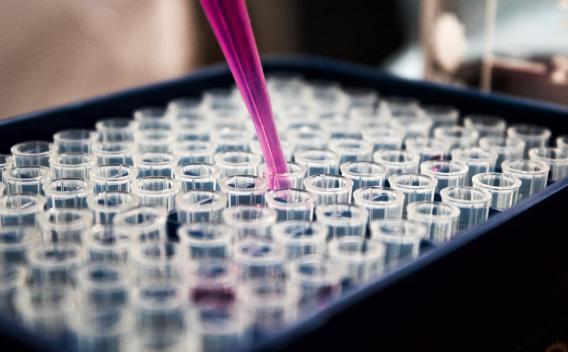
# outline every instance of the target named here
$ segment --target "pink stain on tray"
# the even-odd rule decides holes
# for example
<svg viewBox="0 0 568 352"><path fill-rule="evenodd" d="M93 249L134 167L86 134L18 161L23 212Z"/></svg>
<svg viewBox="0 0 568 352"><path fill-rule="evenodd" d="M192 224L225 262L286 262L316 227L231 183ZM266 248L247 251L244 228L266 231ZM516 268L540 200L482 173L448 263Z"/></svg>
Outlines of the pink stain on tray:
<svg viewBox="0 0 568 352"><path fill-rule="evenodd" d="M287 173L287 166L276 128L267 88L246 5L244 0L201 0L202 6L217 39L243 99L253 121L268 170L267 175L278 175ZM282 184L276 185L273 177L268 177L268 184L271 189L278 188L284 188Z"/></svg>

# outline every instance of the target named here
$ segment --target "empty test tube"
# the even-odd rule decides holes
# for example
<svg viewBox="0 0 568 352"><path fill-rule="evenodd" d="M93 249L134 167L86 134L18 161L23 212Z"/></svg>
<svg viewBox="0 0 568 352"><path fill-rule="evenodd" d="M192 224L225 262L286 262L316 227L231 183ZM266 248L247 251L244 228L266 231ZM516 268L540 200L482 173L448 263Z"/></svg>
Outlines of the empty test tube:
<svg viewBox="0 0 568 352"><path fill-rule="evenodd" d="M471 148L461 148L452 150L451 155L453 161L461 162L468 166L468 173L465 181L465 185L471 185L471 179L474 175L479 173L490 172L494 170L497 158L497 154L491 150L487 150L476 147Z"/></svg>
<svg viewBox="0 0 568 352"><path fill-rule="evenodd" d="M502 118L497 116L485 115L477 115L469 115L464 118L464 127L470 130L474 130L478 132L480 138L485 137L491 136L496 137L500 137L504 136L506 128L506 121Z"/></svg>
<svg viewBox="0 0 568 352"><path fill-rule="evenodd" d="M217 189L217 185L220 174L219 168L216 165L201 163L191 164L181 166L176 166L174 169L174 177L180 181L182 192L185 192L193 190L206 190L213 191Z"/></svg>
<svg viewBox="0 0 568 352"><path fill-rule="evenodd" d="M427 232L427 238L436 243L443 243L449 241L457 232L460 209L450 204L438 202L417 202L408 205L407 212L407 216L408 220L416 221L426 226Z"/></svg>
<svg viewBox="0 0 568 352"><path fill-rule="evenodd" d="M173 177L173 170L176 163L173 155L164 153L142 153L140 154L136 154L133 159L134 166L138 171L138 178L149 177Z"/></svg>
<svg viewBox="0 0 568 352"><path fill-rule="evenodd" d="M60 242L81 243L83 239L91 229L93 221L91 212L84 209L58 208L52 208L39 215L39 222L41 226L44 240L56 243Z"/></svg>
<svg viewBox="0 0 568 352"><path fill-rule="evenodd" d="M424 112L433 122L432 128L434 131L437 127L448 126L452 126L457 125L459 117L459 111L455 108L451 106L437 105L426 105L421 107Z"/></svg>
<svg viewBox="0 0 568 352"><path fill-rule="evenodd" d="M219 185L221 191L228 195L228 206L232 207L240 205L264 205L265 199L265 194L267 190L267 184L265 179L257 176L235 175L222 179Z"/></svg>
<svg viewBox="0 0 568 352"><path fill-rule="evenodd" d="M164 108L155 106L148 107L143 107L135 110L133 114L136 125L136 130L167 130L171 129L171 124L172 120Z"/></svg>
<svg viewBox="0 0 568 352"><path fill-rule="evenodd" d="M534 160L507 160L502 163L502 172L507 175L511 175L515 176L521 180L521 185L519 189L518 199L521 200L534 194L541 192L546 187L550 168L545 162Z"/></svg>
<svg viewBox="0 0 568 352"><path fill-rule="evenodd" d="M376 186L383 186L385 182L387 173L387 167L371 161L357 161L355 162L349 162L343 163L340 167L341 171L341 175L352 180L353 182L352 190L354 191L360 188Z"/></svg>
<svg viewBox="0 0 568 352"><path fill-rule="evenodd" d="M385 267L392 268L401 260L415 259L419 254L421 240L427 237L427 229L425 225L411 220L395 219L385 219L371 222L371 239L382 243L385 247Z"/></svg>
<svg viewBox="0 0 568 352"><path fill-rule="evenodd" d="M328 174L337 175L339 171L340 160L338 155L332 151L324 150L307 150L295 154L295 162L307 168L306 175L309 176L323 174Z"/></svg>
<svg viewBox="0 0 568 352"><path fill-rule="evenodd" d="M233 231L235 240L241 240L247 238L266 240L271 239L271 227L276 221L276 210L269 208L263 208L255 206L246 206L242 205L239 206L228 208L223 211L223 217L224 223L230 227Z"/></svg>
<svg viewBox="0 0 568 352"><path fill-rule="evenodd" d="M46 243L31 249L28 256L31 272L31 279L33 284L39 286L46 285L60 285L75 284L76 272L83 263L85 259L84 250L77 244L68 243L48 244Z"/></svg>
<svg viewBox="0 0 568 352"><path fill-rule="evenodd" d="M47 200L42 196L38 195L24 194L15 194L13 195L7 195L3 197L0 197L0 226L13 226L20 225L33 227L38 226L38 217L43 211Z"/></svg>
<svg viewBox="0 0 568 352"><path fill-rule="evenodd" d="M326 251L328 230L327 226L319 222L312 222L305 220L292 220L290 221L280 222L274 225L272 229L272 235L274 242L284 249L286 259L294 259L305 255L314 254L324 254Z"/></svg>
<svg viewBox="0 0 568 352"><path fill-rule="evenodd" d="M98 121L95 125L96 130L98 134L97 141L100 143L131 142L134 141L134 130L133 121L127 118L113 117L114 118L109 118Z"/></svg>
<svg viewBox="0 0 568 352"><path fill-rule="evenodd" d="M84 241L87 261L92 262L114 263L121 264L126 263L128 256L128 252L131 245L130 234L122 229L116 228L111 225L95 225L92 230L85 236Z"/></svg>
<svg viewBox="0 0 568 352"><path fill-rule="evenodd" d="M408 150L378 150L373 157L375 162L376 162L387 167L387 177L394 174L401 173L407 173L418 172L420 157L416 151Z"/></svg>
<svg viewBox="0 0 568 352"><path fill-rule="evenodd" d="M428 175L416 173L406 173L402 174L396 174L389 177L390 187L405 194L404 201L404 209L403 214L406 214L406 208L411 203L425 201L433 201L436 187L437 185L437 179Z"/></svg>
<svg viewBox="0 0 568 352"><path fill-rule="evenodd" d="M93 169L91 173L91 179L94 184L94 193L109 192L130 192L132 183L136 178L138 174L138 170L131 166L116 164L118 165L108 165L98 166Z"/></svg>
<svg viewBox="0 0 568 352"><path fill-rule="evenodd" d="M304 188L313 195L316 206L330 204L345 203L349 203L351 199L353 181L352 180L342 176L322 174L318 175L310 176L304 180Z"/></svg>
<svg viewBox="0 0 568 352"><path fill-rule="evenodd" d="M409 112L391 112L394 121L404 128L406 138L425 137L429 137L433 121L429 117L425 115L420 108L417 112L407 113Z"/></svg>
<svg viewBox="0 0 568 352"><path fill-rule="evenodd" d="M489 210L491 202L491 196L486 190L463 186L455 186L442 189L440 193L442 202L456 206L460 210L460 214L458 224L458 231L465 230L474 227L483 223L487 220L489 214Z"/></svg>
<svg viewBox="0 0 568 352"><path fill-rule="evenodd" d="M306 312L315 311L323 309L339 296L341 292L341 275L335 264L325 256L317 254L300 257L289 264L289 270L290 284L298 289L300 296L300 312Z"/></svg>
<svg viewBox="0 0 568 352"><path fill-rule="evenodd" d="M354 203L359 206L366 208L369 213L369 221L384 219L393 219L402 218L404 206L405 193L392 189L380 187L360 188L353 193Z"/></svg>
<svg viewBox="0 0 568 352"><path fill-rule="evenodd" d="M434 137L443 143L447 146L447 150L451 150L457 148L468 148L476 146L479 138L479 133L476 129L459 126L444 126L434 129Z"/></svg>
<svg viewBox="0 0 568 352"><path fill-rule="evenodd" d="M495 171L500 171L502 163L507 160L519 160L523 158L525 147L525 142L520 139L500 136L488 136L480 139L479 144L480 148L489 150L497 155Z"/></svg>
<svg viewBox="0 0 568 352"><path fill-rule="evenodd" d="M140 153L170 153L176 140L175 134L174 136L171 131L167 130L158 130L152 129L150 130L140 130L135 133L135 140L136 150Z"/></svg>
<svg viewBox="0 0 568 352"><path fill-rule="evenodd" d="M218 127L214 126L212 141L215 145L215 153L238 152L250 152L250 143L252 140L252 136L251 132L245 129L243 130L238 130L237 128L242 128L241 124L239 123L233 125L227 126L222 125ZM215 128L219 128L222 130L215 130Z"/></svg>
<svg viewBox="0 0 568 352"><path fill-rule="evenodd" d="M74 340L77 350L82 351L117 351L128 350L133 347L131 338L133 327L133 322L128 313L120 309L109 309L99 310L87 309L80 307L77 313L73 318L70 323L74 336Z"/></svg>
<svg viewBox="0 0 568 352"><path fill-rule="evenodd" d="M58 153L83 153L90 154L92 151L92 147L96 140L96 134L94 131L83 129L70 129L55 133L53 136L54 145Z"/></svg>
<svg viewBox="0 0 568 352"><path fill-rule="evenodd" d="M531 160L536 160L544 162L550 167L549 178L549 182L555 182L560 180L567 176L568 176L568 149L560 148L551 148L543 147L541 148L534 148L529 151L529 156Z"/></svg>
<svg viewBox="0 0 568 352"><path fill-rule="evenodd" d="M0 267L0 313L4 316L17 318L15 303L15 298L25 289L26 281L26 271L24 268L16 266L3 266Z"/></svg>
<svg viewBox="0 0 568 352"><path fill-rule="evenodd" d="M93 262L85 265L78 269L77 276L77 294L78 302L84 311L91 309L96 310L106 310L110 309L117 310L124 308L128 303L130 287L130 281L129 274L125 267L110 263Z"/></svg>
<svg viewBox="0 0 568 352"><path fill-rule="evenodd" d="M80 209L87 208L87 197L93 193L93 187L91 182L86 180L71 178L61 178L57 179L51 179L44 183L43 186L44 193L47 200L47 208L71 208Z"/></svg>
<svg viewBox="0 0 568 352"><path fill-rule="evenodd" d="M187 259L187 248L177 243L171 242L152 241L135 244L129 254L129 263L135 278L139 284L149 282L156 280L161 281L171 280L175 281L182 280L185 276L185 266Z"/></svg>
<svg viewBox="0 0 568 352"><path fill-rule="evenodd" d="M335 262L339 271L344 281L342 285L349 287L367 282L376 277L382 273L385 261L385 246L381 243L377 241L369 241L364 238L354 237L351 236L332 240L329 244L329 256L331 261Z"/></svg>
<svg viewBox="0 0 568 352"><path fill-rule="evenodd" d="M240 350L251 344L252 340L252 331L250 318L240 305L224 309L210 307L200 308L191 312L192 320L192 325L196 328L191 331L189 339L196 347L191 350L208 352ZM181 346L183 351L187 346Z"/></svg>
<svg viewBox="0 0 568 352"><path fill-rule="evenodd" d="M294 163L289 162L287 165L287 172L279 174L273 174L273 172L266 167L266 164L262 164L260 167L260 175L262 176L267 180L268 184L272 186L271 189L288 189L292 188L299 189L303 188L303 180L305 179L307 170L306 166L301 165Z"/></svg>
<svg viewBox="0 0 568 352"><path fill-rule="evenodd" d="M177 219L180 223L185 224L202 222L215 223L219 223L222 219L221 215L223 210L227 204L227 195L220 192L196 190L192 190L185 193L181 193L176 196L176 201Z"/></svg>
<svg viewBox="0 0 568 352"><path fill-rule="evenodd" d="M249 152L225 152L215 154L214 157L215 163L220 170L221 173L220 178L236 175L258 175L260 161L260 156Z"/></svg>
<svg viewBox="0 0 568 352"><path fill-rule="evenodd" d="M373 144L373 149L375 152L379 150L386 150L401 149L404 138L404 130L398 126L394 126L391 124L381 124L383 125L360 126L363 140Z"/></svg>
<svg viewBox="0 0 568 352"><path fill-rule="evenodd" d="M4 171L3 180L5 187L5 194L28 194L43 195L43 185L48 181L51 176L51 172L49 168L42 166L27 166L21 167L9 168Z"/></svg>
<svg viewBox="0 0 568 352"><path fill-rule="evenodd" d="M234 261L239 266L242 279L246 281L253 280L274 278L283 276L285 257L284 249L280 247L272 241L249 238L245 239L236 241L232 250L232 257Z"/></svg>
<svg viewBox="0 0 568 352"><path fill-rule="evenodd" d="M546 147L548 143L551 136L551 132L548 128L541 126L529 124L519 124L511 126L507 130L507 137L520 139L525 142L525 146L524 157L528 156L529 151L534 148L539 148Z"/></svg>
<svg viewBox="0 0 568 352"><path fill-rule="evenodd" d="M94 213L94 224L112 224L115 216L118 214L137 207L140 206L140 198L133 194L124 192L102 192L97 194L89 195L87 199L88 208Z"/></svg>
<svg viewBox="0 0 568 352"><path fill-rule="evenodd" d="M450 151L448 143L440 139L427 137L417 137L413 138L407 138L405 141L405 145L407 150L416 152L419 154L421 163L425 161L432 160L442 160L447 159Z"/></svg>
<svg viewBox="0 0 568 352"><path fill-rule="evenodd" d="M306 220L310 221L313 219L315 203L312 194L306 191L298 189L281 189L267 192L265 196L267 206L276 211L277 221L298 220Z"/></svg>
<svg viewBox="0 0 568 352"><path fill-rule="evenodd" d="M289 131L286 135L286 139L292 147L294 154L300 153L307 150L322 150L327 148L328 144L328 136L326 132L318 130L306 130L301 129L297 130L293 130Z"/></svg>
<svg viewBox="0 0 568 352"><path fill-rule="evenodd" d="M435 194L439 194L441 190L447 187L464 185L468 172L468 167L466 164L456 161L441 161L431 160L422 163L420 167L420 173L436 178L437 182Z"/></svg>
<svg viewBox="0 0 568 352"><path fill-rule="evenodd" d="M123 213L118 214L114 219L114 224L117 230L129 234L133 241L165 241L167 237L166 220L167 222L167 214L166 209L145 207L141 207L132 209Z"/></svg>
<svg viewBox="0 0 568 352"><path fill-rule="evenodd" d="M197 163L213 163L213 156L216 148L214 144L204 141L188 141L175 144L173 148L173 154L176 158L177 165L185 165Z"/></svg>
<svg viewBox="0 0 568 352"><path fill-rule="evenodd" d="M491 208L501 211L511 207L517 202L518 195L521 184L520 179L513 175L498 173L481 173L473 176L472 181L474 188L483 189L491 195Z"/></svg>
<svg viewBox="0 0 568 352"><path fill-rule="evenodd" d="M50 159L50 167L55 178L74 178L86 180L90 180L90 175L91 169L95 167L96 163L96 158L90 154L80 153L65 153L63 154L54 154Z"/></svg>
<svg viewBox="0 0 568 352"><path fill-rule="evenodd" d="M316 214L318 221L324 224L328 227L328 239L335 239L350 236L355 236L364 238L366 234L367 224L369 217L368 211L363 207L347 204L329 204L320 206L316 210Z"/></svg>
<svg viewBox="0 0 568 352"><path fill-rule="evenodd" d="M209 223L195 223L184 225L177 229L177 234L181 245L187 249L189 259L194 260L225 259L229 257L233 238L232 233L232 229L226 225Z"/></svg>
<svg viewBox="0 0 568 352"><path fill-rule="evenodd" d="M132 193L139 197L143 206L156 207L165 209L169 212L175 209L175 198L181 189L181 184L179 180L166 177L145 177L143 178L134 180L132 183Z"/></svg>
<svg viewBox="0 0 568 352"><path fill-rule="evenodd" d="M49 167L49 158L56 152L53 144L43 141L31 141L15 144L17 145L12 146L10 150L13 158L13 163L15 167L19 167L40 166Z"/></svg>
<svg viewBox="0 0 568 352"><path fill-rule="evenodd" d="M41 242L41 235L39 230L32 227L24 226L2 226L0 229L0 266L5 267L21 265L26 265L28 253Z"/></svg>
<svg viewBox="0 0 568 352"><path fill-rule="evenodd" d="M344 119L330 119L330 121L325 121L321 127L325 133L329 136L330 144L333 140L342 139L352 139L361 140L362 138L361 130L357 126L351 125L347 125Z"/></svg>
<svg viewBox="0 0 568 352"><path fill-rule="evenodd" d="M357 139L337 139L329 142L329 150L333 151L339 156L340 160L340 165L346 162L363 161L370 161L372 158L373 149L373 145L365 141Z"/></svg>
<svg viewBox="0 0 568 352"><path fill-rule="evenodd" d="M96 158L96 162L98 166L107 165L133 165L133 157L135 153L135 147L133 143L129 142L106 142L102 143L95 143L93 146L93 154Z"/></svg>
<svg viewBox="0 0 568 352"><path fill-rule="evenodd" d="M0 183L2 180L2 178L5 170L13 166L13 160L11 155L4 154L0 154Z"/></svg>

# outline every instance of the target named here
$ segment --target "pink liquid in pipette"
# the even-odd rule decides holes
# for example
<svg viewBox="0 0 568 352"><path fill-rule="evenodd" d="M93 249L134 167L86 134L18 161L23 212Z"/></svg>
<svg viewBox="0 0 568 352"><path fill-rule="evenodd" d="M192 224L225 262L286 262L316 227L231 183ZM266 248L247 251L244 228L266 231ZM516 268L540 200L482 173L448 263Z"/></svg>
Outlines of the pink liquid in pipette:
<svg viewBox="0 0 568 352"><path fill-rule="evenodd" d="M280 175L287 173L287 164L283 153L273 117L273 114L264 76L246 5L244 0L201 0L202 7L214 32L244 101L253 121L267 167L268 175ZM268 177L268 182L271 189L281 185L275 185L273 177Z"/></svg>

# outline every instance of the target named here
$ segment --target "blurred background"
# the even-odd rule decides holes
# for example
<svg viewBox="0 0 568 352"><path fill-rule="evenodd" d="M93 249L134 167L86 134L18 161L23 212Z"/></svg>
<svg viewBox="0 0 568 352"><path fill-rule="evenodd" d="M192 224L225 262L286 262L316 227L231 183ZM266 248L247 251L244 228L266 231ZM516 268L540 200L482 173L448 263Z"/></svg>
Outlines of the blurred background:
<svg viewBox="0 0 568 352"><path fill-rule="evenodd" d="M568 104L568 0L349 0L247 0L259 46L262 55L284 53L318 55L355 62L385 70L412 79L427 79L448 84L500 91L509 94L561 104ZM2 0L0 6L3 16L0 26L0 117L8 117L126 88L179 76L203 66L223 60L197 0L107 0L87 1L65 0Z"/></svg>

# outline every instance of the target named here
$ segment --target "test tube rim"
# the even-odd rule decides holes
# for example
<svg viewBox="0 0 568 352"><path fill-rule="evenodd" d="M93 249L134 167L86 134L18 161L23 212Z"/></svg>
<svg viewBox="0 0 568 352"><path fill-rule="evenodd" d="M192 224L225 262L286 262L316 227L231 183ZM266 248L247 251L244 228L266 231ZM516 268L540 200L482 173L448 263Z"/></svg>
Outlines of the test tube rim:
<svg viewBox="0 0 568 352"><path fill-rule="evenodd" d="M93 223L92 219L93 215L90 211L85 209L71 208L51 208L39 214L38 222L40 223L44 231L49 230L65 230L69 229L75 230L90 229ZM79 217L69 222L57 223L52 222L52 216L59 213L65 213L72 214Z"/></svg>
<svg viewBox="0 0 568 352"><path fill-rule="evenodd" d="M540 160L530 159L516 159L514 160L507 160L503 161L502 166L503 173L508 174L527 176L535 176L542 175L548 176L550 170L550 166L545 162ZM514 163L532 164L536 164L541 170L535 171L522 170L517 168L513 168Z"/></svg>
<svg viewBox="0 0 568 352"><path fill-rule="evenodd" d="M379 164L383 164L388 167L390 166L407 167L412 166L420 161L420 156L417 152L413 150L397 149L381 149L373 152L373 160ZM399 155L406 154L411 157L406 161L393 161L385 160L382 158L388 154L393 154L398 153Z"/></svg>
<svg viewBox="0 0 568 352"><path fill-rule="evenodd" d="M126 181L131 181L135 180L138 174L138 169L133 166L122 164L108 164L104 165L99 165L93 168L91 173L91 180L96 184L100 182L104 182L106 184L111 184L122 183ZM128 170L127 174L123 176L116 177L106 176L100 175L100 171L104 169L117 168L124 169Z"/></svg>
<svg viewBox="0 0 568 352"><path fill-rule="evenodd" d="M497 153L491 150L478 147L467 147L465 148L456 148L451 151L452 160L459 161L467 164L476 163L483 163L487 162L492 165L495 164L498 157ZM485 155L485 157L481 159L479 157L475 158L469 157L465 157L464 154L466 152L470 153L474 152Z"/></svg>
<svg viewBox="0 0 568 352"><path fill-rule="evenodd" d="M106 262L95 261L93 262L88 262L78 268L76 276L77 282L77 287L79 290L86 289L109 290L128 287L130 282L129 272L124 267ZM94 283L90 278L90 272L95 269L101 269L99 268L109 269L120 274L120 279L112 282Z"/></svg>
<svg viewBox="0 0 568 352"><path fill-rule="evenodd" d="M453 221L458 219L461 213L459 208L452 204L443 202L435 201L421 201L408 204L407 209L407 216L409 220L419 221L425 221L448 220ZM420 213L417 208L426 205L434 206L438 208L444 208L450 213L446 214L428 214Z"/></svg>
<svg viewBox="0 0 568 352"><path fill-rule="evenodd" d="M176 207L180 210L185 210L189 209L196 210L219 210L224 209L227 203L228 198L226 194L222 192L207 190L203 190L193 189L182 193L177 194L175 199L176 203ZM192 195L196 195L197 194L204 194L211 195L211 199L215 199L211 203L207 204L203 204L191 203L187 202L187 198Z"/></svg>
<svg viewBox="0 0 568 352"><path fill-rule="evenodd" d="M46 205L47 201L45 197L41 195L31 194L21 194L17 193L15 194L11 194L0 197L0 214L18 215L22 212L22 208L18 208L6 207L4 205L7 200L12 198L21 197L28 197L34 199L34 205L25 207L26 211L33 210L30 212L37 212L39 213L43 211Z"/></svg>
<svg viewBox="0 0 568 352"><path fill-rule="evenodd" d="M348 161L340 165L341 175L349 178L353 177L354 178L361 179L374 178L382 176L384 179L388 173L388 168L384 165L378 163L374 161ZM358 164L365 164L369 165L373 168L381 170L376 173L357 173L353 172L350 168Z"/></svg>
<svg viewBox="0 0 568 352"><path fill-rule="evenodd" d="M390 188L379 186L374 186L370 187L365 187L358 189L353 192L353 196L355 204L359 204L368 207L372 207L374 208L384 204L386 208L397 207L402 207L404 203L405 198L405 194L398 190ZM395 196L394 198L387 201L379 201L371 200L364 198L363 193L369 191L375 191L375 190L387 193L394 194ZM379 207L383 208L382 206Z"/></svg>
<svg viewBox="0 0 568 352"><path fill-rule="evenodd" d="M59 197L67 198L68 197L74 197L78 195L83 195L86 197L92 193L93 187L93 182L79 178L51 178L46 181L42 185L43 190L47 198L54 196ZM61 191L54 188L54 183L60 182L60 183L69 181L82 184L81 188L69 191Z"/></svg>
<svg viewBox="0 0 568 352"><path fill-rule="evenodd" d="M251 175L233 175L221 179L219 182L219 186L222 192L242 195L243 194L248 194L256 192L260 192L264 193L267 189L267 182L265 178L259 176ZM254 188L240 188L230 187L229 184L230 180L235 178L248 178L254 180Z"/></svg>
<svg viewBox="0 0 568 352"><path fill-rule="evenodd" d="M491 196L489 192L484 189L467 186L452 186L443 189L439 192L442 198L442 202L445 202L455 204L459 204L458 208L479 208L488 207L491 201ZM453 197L450 196L450 192L457 190L457 189L464 190L471 192L479 192L478 194L483 195L483 199L473 200L466 200Z"/></svg>
<svg viewBox="0 0 568 352"><path fill-rule="evenodd" d="M146 197L161 197L165 195L171 195L178 194L181 189L181 182L177 179L169 177L155 176L148 176L133 180L132 185L131 183L132 193L138 195L142 195ZM170 186L166 189L160 190L152 190L144 189L141 184L147 181L158 181L163 180L167 182Z"/></svg>
<svg viewBox="0 0 568 352"><path fill-rule="evenodd" d="M551 147L540 147L538 148L531 148L529 151L529 158L532 160L540 160L545 162L552 166L558 164L568 164L568 149L563 148ZM544 151L554 151L555 153L559 152L565 155L563 158L553 158L546 156L539 155Z"/></svg>
<svg viewBox="0 0 568 352"><path fill-rule="evenodd" d="M261 158L258 154L253 152L237 151L225 151L227 152L215 153L213 156L215 163L219 168L226 167L254 167L258 168L261 162ZM225 160L226 157L231 156L244 156L244 155L248 156L250 161L232 162Z"/></svg>
<svg viewBox="0 0 568 352"><path fill-rule="evenodd" d="M29 250L28 260L32 268L36 268L40 266L49 270L51 270L66 267L69 265L74 265L78 268L85 260L85 251L80 245L73 243L65 242L63 243L43 243L39 246L33 248ZM67 260L63 261L59 260L55 262L36 257L38 256L40 251L57 250L60 249L72 249L75 254L73 258L66 258Z"/></svg>
<svg viewBox="0 0 568 352"><path fill-rule="evenodd" d="M495 172L487 172L483 173L478 173L472 177L472 182L473 186L493 191L511 191L518 190L522 183L520 179L516 176L511 174L507 174ZM507 186L497 186L489 185L483 182L482 178L490 176L493 177L498 177L502 179L504 178L508 180L511 184Z"/></svg>
<svg viewBox="0 0 568 352"><path fill-rule="evenodd" d="M347 190L351 193L352 188L353 184L353 180L346 177L340 175L326 174L318 174L309 176L304 179L304 188L309 192L315 191L319 193L326 193L330 194L341 193L345 192ZM322 188L315 185L316 178L327 178L325 177L333 178L341 182L341 186L336 188Z"/></svg>
<svg viewBox="0 0 568 352"><path fill-rule="evenodd" d="M270 190L265 193L265 199L267 206L273 209L277 208L296 209L302 209L309 205L312 209L315 205L315 200L313 195L309 192L307 190L295 188L288 188L284 189L278 189ZM293 192L297 194L300 194L305 197L302 202L287 203L277 202L275 193L284 193Z"/></svg>
<svg viewBox="0 0 568 352"><path fill-rule="evenodd" d="M366 225L369 218L369 211L364 207L360 206L356 204L346 203L332 203L330 204L323 204L317 207L316 208L316 212L318 221L327 225L336 226L345 225L350 227ZM353 209L357 210L354 212L357 216L352 216L348 218L344 218L332 217L326 214L331 208L340 209L338 208L348 209L353 214Z"/></svg>
<svg viewBox="0 0 568 352"><path fill-rule="evenodd" d="M4 226L0 226L0 236L4 235L6 232L17 231L19 232L22 231L22 237L26 237L23 241L13 242L8 242L0 241L0 249L5 250L16 250L22 248L28 248L31 246L38 245L41 241L41 232L36 228L29 226L23 226L19 225L11 226L6 226L2 225Z"/></svg>
<svg viewBox="0 0 568 352"><path fill-rule="evenodd" d="M357 236L345 236L340 238L334 238L329 242L328 247L329 256L331 260L338 259L351 262L352 263L357 263L364 262L368 260L378 260L385 257L386 249L384 244L378 241L372 240ZM348 254L344 251L340 250L340 245L345 242L361 242L361 246L365 244L374 246L373 251L369 252L367 246L367 250L363 255L359 250L356 255Z"/></svg>
<svg viewBox="0 0 568 352"><path fill-rule="evenodd" d="M265 207L260 207L253 205L239 205L223 209L222 216L225 223L226 224L234 228L245 228L254 227L260 225L270 224L269 227L276 222L277 214L275 210L271 208ZM251 220L238 220L234 218L234 215L243 211L253 211L262 213L262 217Z"/></svg>
<svg viewBox="0 0 568 352"><path fill-rule="evenodd" d="M429 160L421 163L420 166L420 173L434 177L438 178L445 178L461 176L466 176L469 170L469 168L467 164L463 162L451 160ZM431 165L433 166L437 164L447 164L448 166L452 166L457 165L461 170L450 172L446 172L434 171L430 168L424 167Z"/></svg>
<svg viewBox="0 0 568 352"><path fill-rule="evenodd" d="M549 128L541 125L526 123L522 123L518 124L515 124L507 128L507 136L518 135L522 136L523 139L538 140L544 139L547 140L552 134ZM519 133L518 129L523 129L525 128L535 129L542 131L538 134L530 133L531 134L525 133Z"/></svg>
<svg viewBox="0 0 568 352"><path fill-rule="evenodd" d="M308 163L315 166L334 164L334 165L339 164L340 158L335 152L325 149L306 149L308 150L303 150L299 152L297 156L295 154L294 158L296 163L307 167ZM314 160L315 159L311 159L305 160L305 156L310 153L316 153L327 154L330 158Z"/></svg>
<svg viewBox="0 0 568 352"><path fill-rule="evenodd" d="M188 223L190 224L185 224L179 227L176 231L181 244L192 245L209 246L214 247L226 243L230 243L232 239L231 232L231 228L225 224L211 223ZM209 229L215 229L216 235L214 239L200 239L187 236L187 231L194 227L197 228L202 228L204 227L208 229L204 231L211 232Z"/></svg>
<svg viewBox="0 0 568 352"><path fill-rule="evenodd" d="M14 145L9 149L13 157L36 157L49 156L55 152L55 147L52 142L37 140L31 141L26 141L18 143ZM28 144L42 144L47 146L48 150L41 152L24 152L19 150L23 145Z"/></svg>
<svg viewBox="0 0 568 352"><path fill-rule="evenodd" d="M328 233L328 229L326 225L320 222L305 220L286 220L288 221L279 222L273 225L272 231L272 235L275 242L280 242L286 244L294 243L303 244L315 243L320 242L325 243ZM284 235L286 234L285 227L302 224L308 225L305 227L313 228L314 226L318 227L318 231L314 234L309 237L294 238Z"/></svg>
<svg viewBox="0 0 568 352"><path fill-rule="evenodd" d="M392 188L396 189L395 187L406 190L415 191L423 191L432 190L436 188L438 182L436 178L432 176L426 174L418 173L414 173L397 173L390 176L388 178L389 183ZM403 177L409 177L412 176L416 176L419 178L423 178L427 180L430 184L416 186L412 185L408 185L400 184L396 179Z"/></svg>
<svg viewBox="0 0 568 352"><path fill-rule="evenodd" d="M424 224L414 220L396 218L386 218L384 219L376 220L372 221L370 226L371 230L371 235L370 239L373 240L395 242L401 244L409 244L426 238L427 236L428 230ZM402 235L398 234L395 235L391 234L386 234L380 230L380 226L385 225L389 225L392 224L402 224L404 227L404 232ZM410 234L406 233L409 226L417 233Z"/></svg>

